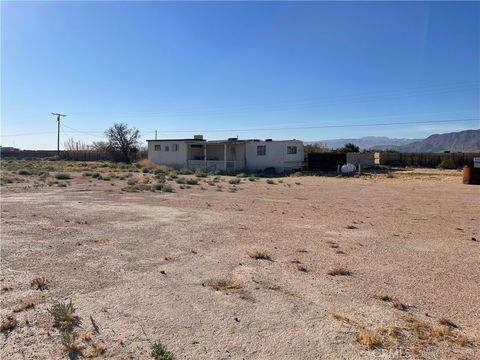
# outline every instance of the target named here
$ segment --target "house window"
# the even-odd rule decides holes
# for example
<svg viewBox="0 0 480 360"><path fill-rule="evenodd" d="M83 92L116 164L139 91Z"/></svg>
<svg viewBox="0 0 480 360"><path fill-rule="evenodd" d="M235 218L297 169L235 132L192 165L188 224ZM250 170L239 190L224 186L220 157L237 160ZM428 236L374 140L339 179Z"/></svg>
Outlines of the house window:
<svg viewBox="0 0 480 360"><path fill-rule="evenodd" d="M161 151L161 145L155 145L154 148L155 151Z"/></svg>
<svg viewBox="0 0 480 360"><path fill-rule="evenodd" d="M257 148L257 156L265 156L266 154L266 146L264 145L258 145Z"/></svg>
<svg viewBox="0 0 480 360"><path fill-rule="evenodd" d="M297 154L297 146L287 146L287 154Z"/></svg>
<svg viewBox="0 0 480 360"><path fill-rule="evenodd" d="M164 149L165 152L169 152L169 147L167 144Z"/></svg>
<svg viewBox="0 0 480 360"><path fill-rule="evenodd" d="M172 152L174 152L178 151L178 144L172 144Z"/></svg>

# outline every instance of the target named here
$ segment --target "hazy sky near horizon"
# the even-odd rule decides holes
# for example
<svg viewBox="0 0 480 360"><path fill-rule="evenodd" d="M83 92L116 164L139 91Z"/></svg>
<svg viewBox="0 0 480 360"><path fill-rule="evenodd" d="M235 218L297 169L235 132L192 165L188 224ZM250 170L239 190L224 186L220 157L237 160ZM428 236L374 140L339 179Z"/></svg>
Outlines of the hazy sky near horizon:
<svg viewBox="0 0 480 360"><path fill-rule="evenodd" d="M480 3L475 2L166 2L11 2L1 1L1 145L35 149L56 149L56 122L51 112L68 114L63 121L62 142L70 138L88 143L102 139L104 130L115 122L125 122L141 130L142 139L151 139L157 129L159 138L183 138L199 133L211 140L237 136L241 138L295 138L307 141L347 137L376 136L419 138L433 134L480 127L479 120L455 122L381 126L348 126L370 124L459 119L479 119L480 112ZM344 127L314 128L331 125Z"/></svg>

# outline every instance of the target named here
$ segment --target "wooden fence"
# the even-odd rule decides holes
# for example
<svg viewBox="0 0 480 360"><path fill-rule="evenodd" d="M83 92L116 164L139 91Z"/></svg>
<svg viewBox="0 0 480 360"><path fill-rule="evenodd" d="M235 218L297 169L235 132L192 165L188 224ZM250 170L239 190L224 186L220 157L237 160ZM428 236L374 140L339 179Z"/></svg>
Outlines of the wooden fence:
<svg viewBox="0 0 480 360"><path fill-rule="evenodd" d="M436 168L443 160L452 160L455 164L456 167L460 168L466 165L469 166L473 166L473 157L480 157L480 153L406 153L384 152L375 153L375 163L378 165L385 165L403 167L407 166L414 167L419 167Z"/></svg>
<svg viewBox="0 0 480 360"><path fill-rule="evenodd" d="M308 153L307 155L308 171L336 171L338 165L342 165L346 163L346 154L340 153Z"/></svg>

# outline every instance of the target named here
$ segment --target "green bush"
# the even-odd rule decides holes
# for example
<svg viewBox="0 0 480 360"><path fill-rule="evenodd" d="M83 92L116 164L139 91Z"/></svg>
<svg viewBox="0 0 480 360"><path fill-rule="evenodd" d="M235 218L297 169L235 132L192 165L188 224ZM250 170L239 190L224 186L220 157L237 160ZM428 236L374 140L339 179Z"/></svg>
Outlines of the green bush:
<svg viewBox="0 0 480 360"><path fill-rule="evenodd" d="M32 172L30 170L24 169L20 169L22 170L19 170L18 174L20 175L27 176L32 175Z"/></svg>
<svg viewBox="0 0 480 360"><path fill-rule="evenodd" d="M175 179L175 182L178 184L185 184L187 183L187 179L183 177L179 177Z"/></svg>
<svg viewBox="0 0 480 360"><path fill-rule="evenodd" d="M143 173L148 173L151 171L146 167L145 166L142 170Z"/></svg>
<svg viewBox="0 0 480 360"><path fill-rule="evenodd" d="M45 178L49 176L51 174L47 171L40 171L38 174L39 177Z"/></svg>
<svg viewBox="0 0 480 360"><path fill-rule="evenodd" d="M198 181L197 179L189 178L190 179L186 179L186 184L191 185L198 185Z"/></svg>
<svg viewBox="0 0 480 360"><path fill-rule="evenodd" d="M93 173L91 172L85 172L84 171L83 176L90 177L94 176L93 175Z"/></svg>
<svg viewBox="0 0 480 360"><path fill-rule="evenodd" d="M249 176L247 174L242 172L242 173L237 174L236 176L239 178L245 178Z"/></svg>
<svg viewBox="0 0 480 360"><path fill-rule="evenodd" d="M127 181L127 183L128 185L132 186L136 184L137 184L138 180L134 178L130 179Z"/></svg>
<svg viewBox="0 0 480 360"><path fill-rule="evenodd" d="M91 175L93 178L101 178L102 177L100 173L98 172L96 172Z"/></svg>
<svg viewBox="0 0 480 360"><path fill-rule="evenodd" d="M186 168L181 168L183 169L178 170L178 173L182 175L191 175L195 173L190 169Z"/></svg>
<svg viewBox="0 0 480 360"><path fill-rule="evenodd" d="M71 179L71 175L67 173L59 173L55 175L56 179L60 180L64 180Z"/></svg>
<svg viewBox="0 0 480 360"><path fill-rule="evenodd" d="M176 171L174 170L172 171L170 171L168 175L170 178L174 179L178 177L178 175Z"/></svg>
<svg viewBox="0 0 480 360"><path fill-rule="evenodd" d="M162 192L173 192L173 189L171 185L169 184L164 184L161 189Z"/></svg>
<svg viewBox="0 0 480 360"><path fill-rule="evenodd" d="M157 341L151 345L151 351L150 356L155 360L174 360L174 354L167 350L166 346L165 346L158 341Z"/></svg>
<svg viewBox="0 0 480 360"><path fill-rule="evenodd" d="M229 180L229 184L239 184L241 182L240 178L234 178Z"/></svg>
<svg viewBox="0 0 480 360"><path fill-rule="evenodd" d="M201 169L197 169L195 172L195 176L201 178L205 177L208 175Z"/></svg>
<svg viewBox="0 0 480 360"><path fill-rule="evenodd" d="M267 179L266 182L268 184L273 184L271 185L276 184L274 180L270 179Z"/></svg>

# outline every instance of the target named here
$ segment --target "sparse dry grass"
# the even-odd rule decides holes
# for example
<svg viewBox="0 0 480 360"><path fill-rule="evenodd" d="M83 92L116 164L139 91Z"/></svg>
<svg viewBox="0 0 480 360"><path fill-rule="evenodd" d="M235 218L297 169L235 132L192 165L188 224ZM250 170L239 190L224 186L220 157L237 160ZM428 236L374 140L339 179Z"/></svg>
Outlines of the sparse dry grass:
<svg viewBox="0 0 480 360"><path fill-rule="evenodd" d="M347 323L351 323L351 321L348 317L335 313L333 313L331 314L334 319L338 321L346 322Z"/></svg>
<svg viewBox="0 0 480 360"><path fill-rule="evenodd" d="M13 290L13 286L9 284L4 284L3 286L2 284L1 291L3 292L7 292Z"/></svg>
<svg viewBox="0 0 480 360"><path fill-rule="evenodd" d="M393 307L398 310L405 311L409 308L404 304L401 302L397 300L395 300L392 304Z"/></svg>
<svg viewBox="0 0 480 360"><path fill-rule="evenodd" d="M242 289L244 286L240 282L233 280L217 280L219 281L214 281L209 283L208 286L209 286L215 290L219 291L232 290Z"/></svg>
<svg viewBox="0 0 480 360"><path fill-rule="evenodd" d="M382 347L382 341L378 336L377 334L370 330L362 329L361 329L357 331L356 336L356 341L361 345L369 349L372 349Z"/></svg>
<svg viewBox="0 0 480 360"><path fill-rule="evenodd" d="M453 328L458 328L458 326L450 320L445 318L440 318L438 321L439 324L445 326L447 326Z"/></svg>
<svg viewBox="0 0 480 360"><path fill-rule="evenodd" d="M264 260L273 261L270 255L269 255L265 252L260 251L256 250L251 251L247 252L247 254L250 258L258 260Z"/></svg>
<svg viewBox="0 0 480 360"><path fill-rule="evenodd" d="M277 284L271 284L267 286L267 289L276 291L281 289L281 286Z"/></svg>
<svg viewBox="0 0 480 360"><path fill-rule="evenodd" d="M328 271L327 274L331 276L351 276L352 274L352 272L346 268L345 267L337 266Z"/></svg>
<svg viewBox="0 0 480 360"><path fill-rule="evenodd" d="M35 302L30 298L25 298L27 299L23 299L14 307L13 312L20 312L25 311L29 309L34 308L35 304Z"/></svg>
<svg viewBox="0 0 480 360"><path fill-rule="evenodd" d="M41 291L49 289L48 288L48 280L44 277L38 277L33 279L32 279L30 283L30 286L35 289L41 290Z"/></svg>
<svg viewBox="0 0 480 360"><path fill-rule="evenodd" d="M386 302L389 302L393 300L390 296L384 293L377 293L373 295L373 298Z"/></svg>

